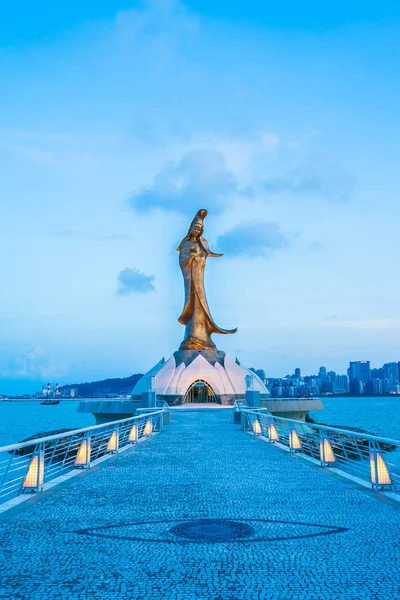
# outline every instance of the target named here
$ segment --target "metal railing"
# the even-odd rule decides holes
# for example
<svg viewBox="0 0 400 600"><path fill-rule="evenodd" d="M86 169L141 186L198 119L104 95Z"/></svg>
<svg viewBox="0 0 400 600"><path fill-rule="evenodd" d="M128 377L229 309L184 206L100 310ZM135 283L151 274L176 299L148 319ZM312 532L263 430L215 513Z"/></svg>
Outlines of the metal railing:
<svg viewBox="0 0 400 600"><path fill-rule="evenodd" d="M235 400L233 405L233 409L236 413L237 412L245 408L246 408L246 403L245 399L241 400Z"/></svg>
<svg viewBox="0 0 400 600"><path fill-rule="evenodd" d="M396 493L400 493L400 441L359 432L294 420L276 417L259 410L241 409L242 427L266 439L270 442L282 447L288 448L290 452L297 452L317 462L322 466L331 468L357 479L361 483L370 484L373 490L388 490Z"/></svg>
<svg viewBox="0 0 400 600"><path fill-rule="evenodd" d="M16 444L0 447L0 505L18 496L24 492L40 492L45 484L78 468L89 468L92 462L110 453L116 453L121 449L127 446L138 442L163 429L163 409L145 414L90 427L70 431L60 434L31 440Z"/></svg>
<svg viewBox="0 0 400 600"><path fill-rule="evenodd" d="M158 400L156 397L156 407L159 408L163 409L166 412L170 412L170 407L168 403L164 400Z"/></svg>

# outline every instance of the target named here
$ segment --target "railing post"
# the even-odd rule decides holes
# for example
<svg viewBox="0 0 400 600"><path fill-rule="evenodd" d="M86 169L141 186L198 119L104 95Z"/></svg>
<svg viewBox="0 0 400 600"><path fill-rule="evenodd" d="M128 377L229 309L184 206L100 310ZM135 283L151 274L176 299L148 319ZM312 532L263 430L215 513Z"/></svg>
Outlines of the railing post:
<svg viewBox="0 0 400 600"><path fill-rule="evenodd" d="M242 419L242 429L245 431L249 431L247 430L251 429L250 419L248 415L248 414L243 411L241 411Z"/></svg>
<svg viewBox="0 0 400 600"><path fill-rule="evenodd" d="M87 447L86 456L86 460L85 467L86 469L90 468L91 456L91 437L90 432L86 432L86 449Z"/></svg>

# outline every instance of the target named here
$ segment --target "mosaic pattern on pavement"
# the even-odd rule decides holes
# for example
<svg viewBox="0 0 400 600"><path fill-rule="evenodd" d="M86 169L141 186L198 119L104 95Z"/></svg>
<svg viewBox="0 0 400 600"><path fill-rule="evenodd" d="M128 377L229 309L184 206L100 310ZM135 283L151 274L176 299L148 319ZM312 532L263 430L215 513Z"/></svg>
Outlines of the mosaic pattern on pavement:
<svg viewBox="0 0 400 600"><path fill-rule="evenodd" d="M24 600L94 600L98 599L145 600L193 600L198 598L212 600L336 600L384 600L400 598L400 511L390 504L384 503L244 432L233 422L231 410L198 412L191 411L173 412L171 424L160 435L47 495L0 523L0 598Z"/></svg>

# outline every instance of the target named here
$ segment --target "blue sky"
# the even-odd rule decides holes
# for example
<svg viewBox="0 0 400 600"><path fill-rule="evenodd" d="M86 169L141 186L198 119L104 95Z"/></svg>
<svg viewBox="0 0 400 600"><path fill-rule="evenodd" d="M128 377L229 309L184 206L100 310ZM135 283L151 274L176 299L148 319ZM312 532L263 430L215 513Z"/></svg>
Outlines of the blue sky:
<svg viewBox="0 0 400 600"><path fill-rule="evenodd" d="M235 336L214 336L217 345L249 366L263 367L270 376L281 376L299 366L306 372L316 372L321 364L344 373L349 360L369 358L375 366L399 358L400 306L399 260L400 10L394 2L339 2L328 6L315 2L249 3L156 1L144 3L70 1L65 8L48 2L21 2L2 8L0 27L0 135L1 217L0 392L32 391L43 381L73 382L143 372L178 347L184 331L177 321L183 303L183 287L175 249L197 209L208 208L205 235L214 251L225 252L222 259L209 259L206 280L211 311L222 328L239 327Z"/></svg>

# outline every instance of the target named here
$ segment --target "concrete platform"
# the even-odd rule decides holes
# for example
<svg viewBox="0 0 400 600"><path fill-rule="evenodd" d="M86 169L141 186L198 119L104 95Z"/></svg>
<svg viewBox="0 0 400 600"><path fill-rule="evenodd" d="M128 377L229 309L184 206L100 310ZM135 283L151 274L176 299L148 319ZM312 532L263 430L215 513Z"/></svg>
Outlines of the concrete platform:
<svg viewBox="0 0 400 600"><path fill-rule="evenodd" d="M261 400L260 407L265 408L275 416L284 418L304 421L309 411L314 411L323 410L323 406L322 401L319 399L275 399Z"/></svg>
<svg viewBox="0 0 400 600"><path fill-rule="evenodd" d="M400 512L392 503L380 501L378 495L363 492L323 470L241 431L240 427L233 425L231 412L219 410L205 411L176 410L172 414L171 425L152 440L69 482L65 487L32 499L17 513L4 515L0 523L0 598L17 598L21 600L196 600L386 600L399 598L400 570L399 552Z"/></svg>
<svg viewBox="0 0 400 600"><path fill-rule="evenodd" d="M225 409L231 410L234 408L230 405L224 405L216 403L183 403L185 404L174 406L170 406L170 410L175 411L186 410L199 410L210 409L214 410Z"/></svg>

